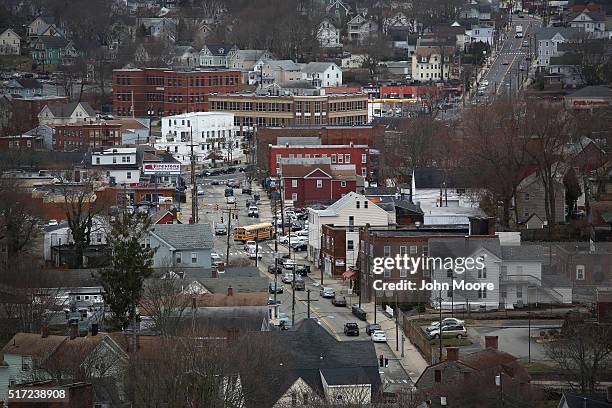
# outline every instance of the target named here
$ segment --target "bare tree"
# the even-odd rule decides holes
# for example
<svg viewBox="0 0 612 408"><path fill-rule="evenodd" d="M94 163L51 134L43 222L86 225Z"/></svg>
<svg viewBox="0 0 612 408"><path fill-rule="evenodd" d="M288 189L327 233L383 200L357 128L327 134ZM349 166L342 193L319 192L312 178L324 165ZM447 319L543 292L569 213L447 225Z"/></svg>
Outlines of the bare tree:
<svg viewBox="0 0 612 408"><path fill-rule="evenodd" d="M576 389L583 393L594 393L604 374L609 372L612 367L612 328L608 325L584 322L577 319L567 319L563 327L561 337L557 340L545 343L545 353L553 361L565 380L572 389Z"/></svg>
<svg viewBox="0 0 612 408"><path fill-rule="evenodd" d="M140 303L141 315L149 316L153 320L156 330L165 335L170 335L175 334L181 325L181 320L186 309L190 304L190 299L188 295L183 292L183 285L181 279L171 274L168 274L161 278L155 277L145 282Z"/></svg>
<svg viewBox="0 0 612 408"><path fill-rule="evenodd" d="M0 174L0 240L6 242L7 254L8 260L12 260L21 253L28 250L33 239L37 234L39 222L37 216L38 211L32 203L31 194L24 190L17 179L7 174Z"/></svg>
<svg viewBox="0 0 612 408"><path fill-rule="evenodd" d="M384 37L376 35L372 35L367 37L362 46L361 51L363 54L362 67L368 70L369 75L372 82L376 81L376 79L381 69L380 62L388 58L392 55L392 51L388 41Z"/></svg>

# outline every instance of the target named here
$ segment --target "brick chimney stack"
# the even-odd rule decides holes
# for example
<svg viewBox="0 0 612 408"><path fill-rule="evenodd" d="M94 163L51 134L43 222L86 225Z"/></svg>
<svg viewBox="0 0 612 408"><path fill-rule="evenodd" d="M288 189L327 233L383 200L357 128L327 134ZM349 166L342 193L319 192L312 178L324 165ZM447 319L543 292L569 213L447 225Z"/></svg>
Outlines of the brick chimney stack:
<svg viewBox="0 0 612 408"><path fill-rule="evenodd" d="M71 324L70 333L70 339L73 340L77 338L78 336L78 325L77 323L73 323Z"/></svg>
<svg viewBox="0 0 612 408"><path fill-rule="evenodd" d="M492 348L497 350L498 348L498 336L485 336L485 348Z"/></svg>
<svg viewBox="0 0 612 408"><path fill-rule="evenodd" d="M233 296L233 289L231 285L228 287L227 294L229 296Z"/></svg>
<svg viewBox="0 0 612 408"><path fill-rule="evenodd" d="M218 271L216 267L214 267L211 272L211 278L218 278Z"/></svg>
<svg viewBox="0 0 612 408"><path fill-rule="evenodd" d="M447 347L446 349L447 357L447 361L457 361L459 357L459 348L457 347Z"/></svg>
<svg viewBox="0 0 612 408"><path fill-rule="evenodd" d="M41 337L43 338L47 338L49 335L49 328L47 324L46 323L42 325L41 332Z"/></svg>

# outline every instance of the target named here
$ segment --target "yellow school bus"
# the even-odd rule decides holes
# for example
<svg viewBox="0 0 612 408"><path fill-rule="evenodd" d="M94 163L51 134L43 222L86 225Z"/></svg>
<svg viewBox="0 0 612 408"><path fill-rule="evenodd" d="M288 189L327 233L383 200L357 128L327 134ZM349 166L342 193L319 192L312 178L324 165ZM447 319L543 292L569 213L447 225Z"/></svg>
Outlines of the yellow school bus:
<svg viewBox="0 0 612 408"><path fill-rule="evenodd" d="M249 240L255 240L257 235L257 239L261 241L262 240L273 239L275 234L273 225L270 223L261 223L240 227L234 228L234 241L240 241L245 242Z"/></svg>

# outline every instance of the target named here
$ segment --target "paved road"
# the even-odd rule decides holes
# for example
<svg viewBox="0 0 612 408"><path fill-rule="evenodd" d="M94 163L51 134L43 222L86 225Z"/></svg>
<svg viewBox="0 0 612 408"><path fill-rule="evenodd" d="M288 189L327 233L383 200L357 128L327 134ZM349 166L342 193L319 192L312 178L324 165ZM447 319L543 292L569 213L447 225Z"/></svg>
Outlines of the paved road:
<svg viewBox="0 0 612 408"><path fill-rule="evenodd" d="M510 92L516 94L518 89L527 77L527 73L531 62L526 60L527 55L531 52L532 58L535 51L535 31L540 27L541 23L538 19L527 16L520 18L514 16L512 28L509 32L504 34L506 38L502 44L501 48L497 53L495 59L491 62L491 66L485 75L481 80L481 84L484 80L488 81L488 85L483 95L475 99L478 101L490 95L506 95ZM515 38L515 27L520 24L523 28L524 34L523 38ZM522 44L526 41L526 45Z"/></svg>
<svg viewBox="0 0 612 408"><path fill-rule="evenodd" d="M310 291L310 316L315 319L332 335L341 341L367 340L365 329L366 323L356 319L352 313L350 307L335 307L330 300L318 296L321 287L319 274L315 273L306 278L306 289ZM222 210L214 210L216 204L223 208L225 201L224 195L225 181L230 178L243 182L244 174L236 174L202 178L198 180L199 188L204 193L199 200L199 209L200 223L209 222L221 222ZM377 355L382 355L390 359L388 367L380 367L381 375L386 391L392 391L412 384L407 374L398 361L393 359L393 354L386 343L376 343L375 347ZM282 294L277 294L277 301L281 301L280 312L285 313L290 317L295 315L295 324L308 317L307 291L295 291L295 307L293 308L294 294L289 284L282 284L281 279L282 275L278 275L277 279L284 289ZM261 200L258 206L261 218L248 218L247 213L246 202L251 196L240 194L240 189L234 189L238 219L232 221L232 227L272 221L272 210L270 201L265 195L261 194ZM273 282L275 277L267 272L268 265L274 264L275 245L273 240L259 243L258 251L263 254L259 264L260 273ZM230 264L239 259L247 259L246 253L243 249L241 243L235 243L231 237L229 246ZM344 335L344 324L349 321L358 323L360 330L360 337L348 337ZM214 246L216 252L225 258L227 247L227 236L216 236ZM303 263L307 253L291 251L292 257L297 264ZM279 244L278 249L279 254L288 254L287 246ZM346 294L347 303L357 303L357 297ZM220 185L211 185L212 180L220 181ZM223 213L223 222L227 224L227 214ZM252 265L256 262L251 260Z"/></svg>

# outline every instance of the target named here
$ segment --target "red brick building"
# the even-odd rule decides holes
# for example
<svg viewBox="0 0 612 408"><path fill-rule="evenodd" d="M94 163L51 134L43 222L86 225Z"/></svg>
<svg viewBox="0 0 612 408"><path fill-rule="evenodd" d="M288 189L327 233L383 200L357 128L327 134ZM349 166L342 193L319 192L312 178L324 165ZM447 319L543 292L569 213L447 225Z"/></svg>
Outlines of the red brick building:
<svg viewBox="0 0 612 408"><path fill-rule="evenodd" d="M325 145L348 145L352 143L355 145L366 145L371 148L378 149L382 149L384 142L384 127L367 125L359 126L306 126L272 127L258 128L256 133L257 153L257 163L259 170L266 174L269 170L269 146L279 145L278 139L281 137L285 140L289 138L312 137L320 138L318 144Z"/></svg>
<svg viewBox="0 0 612 408"><path fill-rule="evenodd" d="M366 145L355 145L351 143L347 145L299 145L269 146L269 162L270 176L277 177L280 167L280 158L310 158L329 157L332 165L339 164L351 164L355 165L355 173L369 180L372 173L369 171L370 161L370 148Z"/></svg>
<svg viewBox="0 0 612 408"><path fill-rule="evenodd" d="M42 136L26 135L19 135L15 136L6 136L0 137L0 150L40 150L44 148Z"/></svg>
<svg viewBox="0 0 612 408"><path fill-rule="evenodd" d="M112 75L113 99L113 112L119 116L133 116L144 117L149 116L149 111L153 111L153 116L172 115L189 112L209 110L208 98L211 93L225 93L238 92L242 89L241 74L240 70L214 70L216 69L178 71L158 68L145 68L143 69L124 69L114 70Z"/></svg>
<svg viewBox="0 0 612 408"><path fill-rule="evenodd" d="M61 103L65 103L69 102L68 97L62 96L35 96L37 97L13 98L11 102L14 108L15 116L14 120L18 121L23 132L27 131L39 125L38 115L43 108L50 104Z"/></svg>
<svg viewBox="0 0 612 408"><path fill-rule="evenodd" d="M331 204L346 194L356 190L356 186L357 178L353 169L340 168L326 164L282 164L281 166L282 185L283 185L284 200L292 200L295 207L303 207L317 203L324 204Z"/></svg>
<svg viewBox="0 0 612 408"><path fill-rule="evenodd" d="M120 145L122 141L122 124L110 124L103 121L98 123L84 123L61 125L54 126L53 139L53 150L62 151L88 151L100 147L108 147Z"/></svg>

